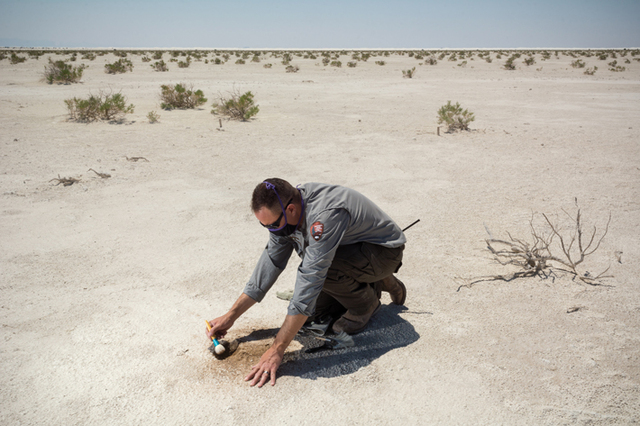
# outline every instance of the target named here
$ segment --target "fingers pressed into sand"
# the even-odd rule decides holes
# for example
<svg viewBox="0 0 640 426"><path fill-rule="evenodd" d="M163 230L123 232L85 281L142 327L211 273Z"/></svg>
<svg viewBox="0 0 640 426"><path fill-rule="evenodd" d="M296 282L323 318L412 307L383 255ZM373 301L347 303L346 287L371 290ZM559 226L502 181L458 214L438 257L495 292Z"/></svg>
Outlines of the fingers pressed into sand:
<svg viewBox="0 0 640 426"><path fill-rule="evenodd" d="M258 364L252 367L252 370L245 379L245 381L250 381L250 386L258 385L258 387L262 387L270 378L272 387L276 382L276 372L282 361L282 356L272 347L263 354Z"/></svg>

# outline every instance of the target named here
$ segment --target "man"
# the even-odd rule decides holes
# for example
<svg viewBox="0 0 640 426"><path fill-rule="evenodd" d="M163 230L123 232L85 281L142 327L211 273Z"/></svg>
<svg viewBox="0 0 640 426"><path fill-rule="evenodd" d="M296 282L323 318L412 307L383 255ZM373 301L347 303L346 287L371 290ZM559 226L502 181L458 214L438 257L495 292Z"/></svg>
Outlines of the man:
<svg viewBox="0 0 640 426"><path fill-rule="evenodd" d="M309 183L295 188L282 179L272 178L257 185L252 196L251 209L261 225L269 230L269 240L243 293L226 314L210 321L211 329L207 332L208 338L224 336L238 318L257 302L261 301L284 269L294 248L302 260L298 268L294 290L285 320L273 343L244 380L261 387L270 379L273 386L276 381L276 372L282 361L285 350L308 319L320 321L324 318L339 317L333 325L333 331L354 334L362 331L380 306L381 291L390 292L393 304L404 304L406 297L406 287L392 275L400 268L405 240L404 234L391 218L365 196L349 188L318 183Z"/></svg>

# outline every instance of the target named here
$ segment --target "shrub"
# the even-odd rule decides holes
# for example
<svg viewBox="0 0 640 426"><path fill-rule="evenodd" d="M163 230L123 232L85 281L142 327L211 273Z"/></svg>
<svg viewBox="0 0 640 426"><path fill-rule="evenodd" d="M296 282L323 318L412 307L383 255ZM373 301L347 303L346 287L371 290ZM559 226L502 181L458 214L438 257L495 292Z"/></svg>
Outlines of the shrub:
<svg viewBox="0 0 640 426"><path fill-rule="evenodd" d="M26 57L21 57L15 54L16 53L11 53L11 55L10 60L11 64L16 64L21 63L26 61Z"/></svg>
<svg viewBox="0 0 640 426"><path fill-rule="evenodd" d="M334 60L330 62L330 65L333 66L338 67L338 68L342 66L342 65L341 61L337 60Z"/></svg>
<svg viewBox="0 0 640 426"><path fill-rule="evenodd" d="M327 57L323 57L322 62L324 66L326 66L330 63L330 59Z"/></svg>
<svg viewBox="0 0 640 426"><path fill-rule="evenodd" d="M457 66L465 68L463 67L466 67L467 63L467 62L465 59L464 61L458 64Z"/></svg>
<svg viewBox="0 0 640 426"><path fill-rule="evenodd" d="M584 68L586 64L585 63L585 62L579 59L576 60L571 62L571 66L574 68Z"/></svg>
<svg viewBox="0 0 640 426"><path fill-rule="evenodd" d="M79 82L86 66L82 65L78 67L75 67L60 60L54 62L49 58L49 64L45 66L44 77L47 83L50 84L54 82L67 84Z"/></svg>
<svg viewBox="0 0 640 426"><path fill-rule="evenodd" d="M532 57L528 57L528 58L524 60L524 64L528 66L535 64L535 59Z"/></svg>
<svg viewBox="0 0 640 426"><path fill-rule="evenodd" d="M189 55L186 59L186 61L178 61L178 67L181 68L187 68L190 66L191 62L191 58Z"/></svg>
<svg viewBox="0 0 640 426"><path fill-rule="evenodd" d="M447 104L442 106L438 111L438 124L446 123L449 132L457 130L468 130L469 123L475 120L474 114L462 109L459 103L452 105L450 100Z"/></svg>
<svg viewBox="0 0 640 426"><path fill-rule="evenodd" d="M163 52L159 51L156 51L153 55L153 59L157 60L161 60L163 55Z"/></svg>
<svg viewBox="0 0 640 426"><path fill-rule="evenodd" d="M147 116L149 123L153 124L157 122L159 122L158 121L160 117L155 111L150 111L147 115Z"/></svg>
<svg viewBox="0 0 640 426"><path fill-rule="evenodd" d="M592 68L587 68L584 72L584 74L589 75L594 75L598 68L599 67L595 66Z"/></svg>
<svg viewBox="0 0 640 426"><path fill-rule="evenodd" d="M241 95L236 91L231 93L228 97L219 96L218 101L213 104L211 114L218 114L227 116L231 119L246 121L248 120L259 112L259 107L254 102L254 95L249 91Z"/></svg>
<svg viewBox="0 0 640 426"><path fill-rule="evenodd" d="M260 61L260 57L257 55L255 55L253 56L251 61L254 62L259 63Z"/></svg>
<svg viewBox="0 0 640 426"><path fill-rule="evenodd" d="M268 64L264 64L263 67L264 68L271 68L272 66L272 64L270 63L266 63Z"/></svg>
<svg viewBox="0 0 640 426"><path fill-rule="evenodd" d="M133 70L133 65L131 61L127 59L121 59L111 64L105 64L105 72L109 74L125 73L125 72Z"/></svg>
<svg viewBox="0 0 640 426"><path fill-rule="evenodd" d="M82 122L90 122L98 120L106 120L108 121L120 119L126 114L134 112L134 104L126 105L126 97L120 93L112 94L107 94L101 92L97 95L90 95L88 99L83 99L75 98L65 100L69 113L70 119Z"/></svg>
<svg viewBox="0 0 640 426"><path fill-rule="evenodd" d="M81 56L82 60L83 59L92 61L95 60L96 56L97 55L91 52L88 52Z"/></svg>
<svg viewBox="0 0 640 426"><path fill-rule="evenodd" d="M141 61L147 63L145 62L150 62L151 60L151 58L145 55L145 57L144 55L141 59Z"/></svg>
<svg viewBox="0 0 640 426"><path fill-rule="evenodd" d="M299 71L299 67L298 66L288 65L286 68L286 72L289 73L295 73Z"/></svg>
<svg viewBox="0 0 640 426"><path fill-rule="evenodd" d="M127 52L121 51L114 51L114 56L115 56L123 58L127 57Z"/></svg>
<svg viewBox="0 0 640 426"><path fill-rule="evenodd" d="M516 68L513 62L515 58L512 56L507 60L503 66L503 69L508 70L515 70Z"/></svg>
<svg viewBox="0 0 640 426"><path fill-rule="evenodd" d="M176 84L175 86L163 85L161 87L161 101L162 99L161 108L166 110L170 110L175 108L180 109L191 109L206 103L207 100L201 90L193 90L192 84L188 89L182 84Z"/></svg>
<svg viewBox="0 0 640 426"><path fill-rule="evenodd" d="M245 64L245 60L241 59L237 59L239 60L236 60L235 64Z"/></svg>
<svg viewBox="0 0 640 426"><path fill-rule="evenodd" d="M350 67L355 67L357 66L357 62L353 61L351 61L347 63L347 66Z"/></svg>
<svg viewBox="0 0 640 426"><path fill-rule="evenodd" d="M413 69L407 70L402 70L403 76L403 78L413 78L413 77L415 73L415 67L411 68Z"/></svg>
<svg viewBox="0 0 640 426"><path fill-rule="evenodd" d="M430 65L436 65L437 63L437 61L435 57L431 56L430 57L426 59L424 63Z"/></svg>
<svg viewBox="0 0 640 426"><path fill-rule="evenodd" d="M375 64L382 66L383 66L387 63L384 61L375 61Z"/></svg>
<svg viewBox="0 0 640 426"><path fill-rule="evenodd" d="M162 72L167 72L168 70L166 63L162 60L158 61L154 62L156 63L149 65L155 70L153 71Z"/></svg>

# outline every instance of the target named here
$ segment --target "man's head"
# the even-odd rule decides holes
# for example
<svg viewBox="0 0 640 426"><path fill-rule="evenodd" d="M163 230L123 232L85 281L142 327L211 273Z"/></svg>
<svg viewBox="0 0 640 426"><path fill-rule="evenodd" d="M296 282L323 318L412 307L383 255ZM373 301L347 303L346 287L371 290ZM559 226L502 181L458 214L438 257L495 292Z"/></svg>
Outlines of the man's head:
<svg viewBox="0 0 640 426"><path fill-rule="evenodd" d="M299 191L286 181L278 178L270 178L257 185L252 195L251 208L256 217L262 225L278 235L288 235L295 231L300 221L302 213L301 204L301 197Z"/></svg>
<svg viewBox="0 0 640 426"><path fill-rule="evenodd" d="M286 209L285 203L292 198L294 204L300 204L300 196L298 190L285 180L277 178L269 178L257 185L253 192L251 203L251 209L256 214L261 208L265 207L274 213L279 214L282 212L281 202Z"/></svg>

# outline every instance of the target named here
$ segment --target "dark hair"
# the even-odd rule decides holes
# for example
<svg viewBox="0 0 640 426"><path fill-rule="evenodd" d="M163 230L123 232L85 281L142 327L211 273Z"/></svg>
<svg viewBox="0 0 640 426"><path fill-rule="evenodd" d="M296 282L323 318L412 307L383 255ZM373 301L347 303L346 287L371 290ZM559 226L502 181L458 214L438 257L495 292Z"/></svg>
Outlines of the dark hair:
<svg viewBox="0 0 640 426"><path fill-rule="evenodd" d="M251 208L254 213L258 211L263 207L266 207L274 213L282 211L278 198L278 194L283 205L293 198L293 202L300 202L300 196L298 190L285 180L277 178L269 178L257 185L254 190L251 201ZM275 190L267 188L266 182L268 182L274 186Z"/></svg>

